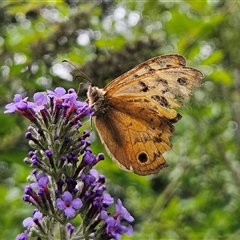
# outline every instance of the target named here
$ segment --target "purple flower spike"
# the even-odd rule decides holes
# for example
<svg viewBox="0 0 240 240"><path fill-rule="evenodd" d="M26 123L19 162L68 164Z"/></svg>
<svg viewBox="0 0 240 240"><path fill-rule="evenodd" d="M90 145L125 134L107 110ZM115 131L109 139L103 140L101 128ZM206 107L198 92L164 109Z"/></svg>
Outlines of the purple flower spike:
<svg viewBox="0 0 240 240"><path fill-rule="evenodd" d="M71 223L67 223L66 225L68 232L69 230L70 236L72 234L75 229L75 228Z"/></svg>
<svg viewBox="0 0 240 240"><path fill-rule="evenodd" d="M105 160L104 159L104 154L103 153L99 153L97 156L97 161Z"/></svg>
<svg viewBox="0 0 240 240"><path fill-rule="evenodd" d="M27 97L23 99L21 95L19 94L15 94L14 98L12 103L7 104L5 107L7 110L4 111L4 113L11 113L16 111L17 109L18 111L18 107L21 106L23 107L24 105L26 109L27 105L27 99L28 99Z"/></svg>
<svg viewBox="0 0 240 240"><path fill-rule="evenodd" d="M53 234L52 238L56 240L59 232L56 228L61 228L62 236L67 238L86 239L120 239L123 234L131 235L133 231L133 227L127 222L132 222L134 219L122 204L121 200L118 200L116 207L116 213L112 214L108 212L108 207L114 203L113 197L106 193L105 176L100 174L93 167L100 161L104 159L104 155L101 153L94 155L91 147L91 142L87 139L92 131L80 129L84 117L93 115L93 111L87 102L81 102L77 100L78 96L74 88L67 91L61 87L57 87L54 91L40 92L35 93L33 97L33 102L29 102L27 97L23 98L20 94L16 94L12 102L6 105L5 113L17 112L31 121L31 125L27 128L26 138L30 140L29 143L33 149L23 161L34 168L28 179L30 184L25 187L23 199L26 202L36 207L32 215L23 221L23 225L27 230L17 236L15 240L28 240L28 235L47 240L49 231ZM82 219L81 225L75 227L70 223L66 223L67 219L72 219L80 215Z"/></svg>
<svg viewBox="0 0 240 240"><path fill-rule="evenodd" d="M122 239L121 238L122 228L121 230L122 224L121 226L120 221L116 220L112 217L108 217L106 220L107 226L106 230L109 236L113 237L116 240Z"/></svg>
<svg viewBox="0 0 240 240"><path fill-rule="evenodd" d="M122 202L119 198L116 205L116 214L121 216L126 220L129 222L135 221L134 220L134 219L124 206L123 207Z"/></svg>
<svg viewBox="0 0 240 240"><path fill-rule="evenodd" d="M78 106L79 102L80 103L84 104L81 102L77 101L78 96L76 92L73 88L72 88L68 90L68 94L65 95L68 96L68 100L71 105Z"/></svg>
<svg viewBox="0 0 240 240"><path fill-rule="evenodd" d="M81 208L82 206L83 205L81 200L80 199L80 198L73 199L73 198L70 192L67 191L63 193L62 198L63 199L58 198L57 201L57 206L59 209L64 211L65 215L69 218L74 217L76 214L76 210Z"/></svg>
<svg viewBox="0 0 240 240"><path fill-rule="evenodd" d="M28 240L28 235L26 229L23 233L19 234L16 236L16 240Z"/></svg>
<svg viewBox="0 0 240 240"><path fill-rule="evenodd" d="M94 183L96 179L95 178L95 177L90 174L88 174L82 173L80 177L83 182L84 183L88 186L89 186L93 183Z"/></svg>
<svg viewBox="0 0 240 240"><path fill-rule="evenodd" d="M43 216L43 214L41 212L37 211L33 214L33 217L29 217L24 220L23 222L23 226L26 227L30 227L35 224L33 223L37 221L38 221L38 222L42 220Z"/></svg>
<svg viewBox="0 0 240 240"><path fill-rule="evenodd" d="M98 206L101 210L101 208L106 208L112 204L113 204L114 201L110 194L106 193L105 193L101 196L99 196L94 199L93 204L94 206Z"/></svg>
<svg viewBox="0 0 240 240"><path fill-rule="evenodd" d="M121 224L120 218L115 219L114 217L108 215L108 214L104 209L100 214L100 218L104 220L107 225L106 227L106 231L108 235L109 236L117 240L121 239L122 234L124 233L128 235L130 235L133 233L133 229L131 225L127 226Z"/></svg>
<svg viewBox="0 0 240 240"><path fill-rule="evenodd" d="M33 221L35 222L39 221L38 222L42 220L43 216L43 214L39 211L35 211L35 212L33 216Z"/></svg>
<svg viewBox="0 0 240 240"><path fill-rule="evenodd" d="M34 103L36 104L35 107L32 108L36 111L44 110L42 109L46 108L44 106L46 105L47 101L47 97L44 93L40 92L38 92L33 95Z"/></svg>
<svg viewBox="0 0 240 240"><path fill-rule="evenodd" d="M92 165L96 162L96 158L90 151L86 151L84 155L83 154L83 158L82 162L86 164L87 165Z"/></svg>
<svg viewBox="0 0 240 240"><path fill-rule="evenodd" d="M36 178L37 182L33 183L32 183L28 186L26 186L25 191L31 188L38 188L42 187L46 188L47 185L49 181L49 179L47 175L43 173L41 173L37 175Z"/></svg>
<svg viewBox="0 0 240 240"><path fill-rule="evenodd" d="M46 174L42 173L38 175L37 178L37 179L39 186L43 186L44 187L48 184L49 180L48 176Z"/></svg>
<svg viewBox="0 0 240 240"><path fill-rule="evenodd" d="M65 99L69 98L68 94L66 94L66 90L65 89L61 87L57 87L54 91L48 90L47 89L47 93L49 97L54 99L56 101L61 101Z"/></svg>

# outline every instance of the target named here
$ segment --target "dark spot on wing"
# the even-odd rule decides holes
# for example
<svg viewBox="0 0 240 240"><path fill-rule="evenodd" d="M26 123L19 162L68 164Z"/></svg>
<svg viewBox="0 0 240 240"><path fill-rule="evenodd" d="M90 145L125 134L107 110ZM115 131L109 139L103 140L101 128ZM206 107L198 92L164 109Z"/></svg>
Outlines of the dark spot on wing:
<svg viewBox="0 0 240 240"><path fill-rule="evenodd" d="M186 78L182 77L181 77L177 79L177 81L180 85L184 86L188 85L188 80Z"/></svg>
<svg viewBox="0 0 240 240"><path fill-rule="evenodd" d="M133 77L136 78L140 75L137 74L133 74Z"/></svg>
<svg viewBox="0 0 240 240"><path fill-rule="evenodd" d="M139 81L139 85L140 84L142 88L141 91L145 92L149 91L149 90L148 86L144 83L145 82Z"/></svg>
<svg viewBox="0 0 240 240"><path fill-rule="evenodd" d="M158 136L154 136L153 140L155 141L153 142L162 142L162 140L161 135L156 135Z"/></svg>
<svg viewBox="0 0 240 240"><path fill-rule="evenodd" d="M154 69L148 65L145 65L145 69L146 69L148 73L155 72L155 69Z"/></svg>
<svg viewBox="0 0 240 240"><path fill-rule="evenodd" d="M144 163L148 161L149 157L148 159L148 156L146 152L140 152L137 157L137 159L138 159L140 163Z"/></svg>
<svg viewBox="0 0 240 240"><path fill-rule="evenodd" d="M161 154L159 151L156 153L154 151L154 159L152 160L155 160L162 155Z"/></svg>
<svg viewBox="0 0 240 240"><path fill-rule="evenodd" d="M149 102L149 100L147 99L138 98L136 99L129 99L125 101L127 102Z"/></svg>
<svg viewBox="0 0 240 240"><path fill-rule="evenodd" d="M159 77L159 78L156 79L156 81L160 84L164 86L168 86L168 84L167 80L163 79Z"/></svg>
<svg viewBox="0 0 240 240"><path fill-rule="evenodd" d="M149 67L148 72L151 73L155 72L155 69L151 68L150 69Z"/></svg>
<svg viewBox="0 0 240 240"><path fill-rule="evenodd" d="M151 95L151 98L159 103L160 103L161 106L166 107L170 107L170 106L166 98L162 96L157 95L153 95L152 97Z"/></svg>
<svg viewBox="0 0 240 240"><path fill-rule="evenodd" d="M173 124L179 121L182 117L179 113L178 113L176 117L172 119L169 119L169 121Z"/></svg>
<svg viewBox="0 0 240 240"><path fill-rule="evenodd" d="M163 94L167 92L169 92L169 90L167 89L162 89L160 92Z"/></svg>

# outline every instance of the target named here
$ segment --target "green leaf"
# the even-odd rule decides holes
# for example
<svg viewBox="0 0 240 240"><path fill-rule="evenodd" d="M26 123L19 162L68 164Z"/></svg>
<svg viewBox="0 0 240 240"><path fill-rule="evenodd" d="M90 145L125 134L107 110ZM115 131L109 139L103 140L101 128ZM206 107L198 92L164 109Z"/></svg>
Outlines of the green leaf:
<svg viewBox="0 0 240 240"><path fill-rule="evenodd" d="M225 84L230 85L234 84L233 83L233 78L232 76L228 71L224 70L215 70L217 71L213 71L209 76L210 79L216 82Z"/></svg>

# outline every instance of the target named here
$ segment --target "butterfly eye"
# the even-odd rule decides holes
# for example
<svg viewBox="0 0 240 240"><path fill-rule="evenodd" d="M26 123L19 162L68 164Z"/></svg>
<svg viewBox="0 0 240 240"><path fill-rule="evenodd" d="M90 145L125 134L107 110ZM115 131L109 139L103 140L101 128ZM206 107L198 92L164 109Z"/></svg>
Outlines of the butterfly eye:
<svg viewBox="0 0 240 240"><path fill-rule="evenodd" d="M142 152L138 154L138 160L142 163L144 163L148 161L148 156L146 152Z"/></svg>

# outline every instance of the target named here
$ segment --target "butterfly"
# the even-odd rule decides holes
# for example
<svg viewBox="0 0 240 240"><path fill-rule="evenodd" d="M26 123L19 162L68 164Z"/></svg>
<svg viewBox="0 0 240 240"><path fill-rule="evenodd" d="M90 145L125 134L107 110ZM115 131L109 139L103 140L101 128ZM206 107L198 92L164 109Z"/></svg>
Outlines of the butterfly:
<svg viewBox="0 0 240 240"><path fill-rule="evenodd" d="M87 96L88 96L89 104L94 109L94 115L95 125L101 140L111 158L122 168L133 172L139 175L146 175L158 173L161 169L169 167L162 154L172 148L169 138L174 132L174 124L180 120L182 116L174 109L183 106L181 99L187 99L192 92L193 87L202 85L203 74L199 70L186 66L186 61L183 56L176 54L171 54L154 57L140 64L112 81L102 89L92 85L89 86Z"/></svg>

